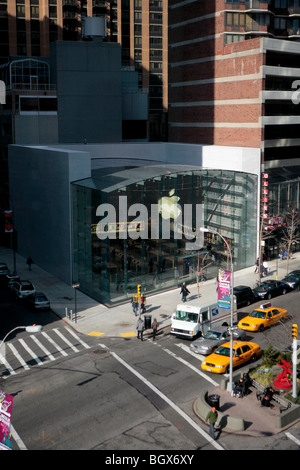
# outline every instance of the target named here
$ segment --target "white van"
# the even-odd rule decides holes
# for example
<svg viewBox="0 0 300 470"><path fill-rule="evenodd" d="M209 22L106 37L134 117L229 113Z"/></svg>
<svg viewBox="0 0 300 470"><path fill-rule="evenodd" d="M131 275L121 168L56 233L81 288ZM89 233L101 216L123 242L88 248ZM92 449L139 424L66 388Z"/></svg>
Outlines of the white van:
<svg viewBox="0 0 300 470"><path fill-rule="evenodd" d="M172 320L170 333L174 335L194 339L199 334L203 334L208 330L216 326L230 326L231 322L231 311L232 310L218 307L217 303L209 304L210 305L197 306L182 304L177 305L177 310L172 316ZM237 312L235 299L234 298L233 315L233 324L237 322Z"/></svg>

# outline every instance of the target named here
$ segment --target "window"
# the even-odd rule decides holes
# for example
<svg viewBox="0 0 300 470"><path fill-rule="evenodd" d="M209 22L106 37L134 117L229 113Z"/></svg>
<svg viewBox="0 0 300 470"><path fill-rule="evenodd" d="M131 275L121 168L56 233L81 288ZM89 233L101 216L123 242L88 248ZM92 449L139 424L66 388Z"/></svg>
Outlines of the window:
<svg viewBox="0 0 300 470"><path fill-rule="evenodd" d="M234 42L238 42L244 40L245 40L245 35L237 34L225 34L225 44L233 43Z"/></svg>
<svg viewBox="0 0 300 470"><path fill-rule="evenodd" d="M274 18L274 29L281 30L286 30L287 28L287 20L284 18Z"/></svg>
<svg viewBox="0 0 300 470"><path fill-rule="evenodd" d="M275 2L274 7L280 9L288 8L287 7L287 0L275 0Z"/></svg>
<svg viewBox="0 0 300 470"><path fill-rule="evenodd" d="M245 15L242 13L237 13L227 12L225 21L227 26L245 26Z"/></svg>
<svg viewBox="0 0 300 470"><path fill-rule="evenodd" d="M39 112L46 113L50 113L57 112L57 97L31 97L19 96L19 106L20 114L27 113L35 113Z"/></svg>

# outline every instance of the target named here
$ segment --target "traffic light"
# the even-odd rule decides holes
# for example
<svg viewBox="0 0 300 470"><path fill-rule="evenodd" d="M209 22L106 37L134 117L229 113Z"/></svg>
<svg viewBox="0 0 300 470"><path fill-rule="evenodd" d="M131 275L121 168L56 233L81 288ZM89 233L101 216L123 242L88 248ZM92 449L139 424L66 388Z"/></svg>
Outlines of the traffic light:
<svg viewBox="0 0 300 470"><path fill-rule="evenodd" d="M292 327L292 335L293 339L297 339L298 333L298 326L297 324L293 324Z"/></svg>
<svg viewBox="0 0 300 470"><path fill-rule="evenodd" d="M141 285L138 285L137 288L137 293L140 297L141 293Z"/></svg>

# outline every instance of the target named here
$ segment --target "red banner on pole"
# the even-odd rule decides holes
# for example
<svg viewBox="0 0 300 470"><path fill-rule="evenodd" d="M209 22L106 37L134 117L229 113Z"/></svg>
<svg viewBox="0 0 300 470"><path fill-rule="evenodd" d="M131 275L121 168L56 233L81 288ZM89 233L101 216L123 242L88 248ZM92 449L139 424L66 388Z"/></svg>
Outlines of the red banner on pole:
<svg viewBox="0 0 300 470"><path fill-rule="evenodd" d="M0 391L0 450L12 450L11 435L11 420L13 401L13 396L9 395L4 392Z"/></svg>
<svg viewBox="0 0 300 470"><path fill-rule="evenodd" d="M12 233L13 231L13 211L11 210L6 210L5 212L4 210L5 224L5 232L8 233Z"/></svg>

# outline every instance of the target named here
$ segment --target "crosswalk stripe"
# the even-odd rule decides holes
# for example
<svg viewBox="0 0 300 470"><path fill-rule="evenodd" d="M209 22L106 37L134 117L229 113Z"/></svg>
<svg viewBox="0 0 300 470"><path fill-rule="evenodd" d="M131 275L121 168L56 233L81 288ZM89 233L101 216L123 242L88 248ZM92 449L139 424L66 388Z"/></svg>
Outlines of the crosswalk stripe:
<svg viewBox="0 0 300 470"><path fill-rule="evenodd" d="M86 349L90 349L90 346L78 337L78 335L74 334L76 333L71 330L72 329L66 328L70 334L80 342Z"/></svg>
<svg viewBox="0 0 300 470"><path fill-rule="evenodd" d="M76 352L79 352L79 350L59 331L60 330L56 328L52 330L55 331L60 337L64 342Z"/></svg>
<svg viewBox="0 0 300 470"><path fill-rule="evenodd" d="M26 362L24 361L22 357L12 343L8 343L8 345L13 353L20 363L25 369L29 370L30 368Z"/></svg>
<svg viewBox="0 0 300 470"><path fill-rule="evenodd" d="M0 360L5 366L8 371L11 375L15 375L16 373L10 365L2 354L0 354Z"/></svg>
<svg viewBox="0 0 300 470"><path fill-rule="evenodd" d="M55 358L44 346L38 339L35 335L31 335L31 337L34 341L40 348L49 358L50 360L54 361L55 359Z"/></svg>
<svg viewBox="0 0 300 470"><path fill-rule="evenodd" d="M68 354L56 343L55 342L47 333L43 332L41 334L52 344L56 347L57 351L61 353L64 356L68 356Z"/></svg>
<svg viewBox="0 0 300 470"><path fill-rule="evenodd" d="M18 339L20 346L19 350L15 347L16 343L13 344L9 343L5 343L10 351L25 369L29 370L32 364L28 359L24 360L21 351L25 350L38 365L46 364L47 360L55 361L56 357L45 346L41 340L42 340L41 336L37 337L39 335L30 335L29 337L39 349L36 353L33 346L27 343L26 339ZM53 331L52 336L55 334L75 352L80 352L79 345L80 345L89 350L91 347L69 328L65 328L61 332L59 328L54 328L47 333L45 332L41 332L42 336L55 347L55 352L59 352L62 356L68 356L68 354L63 347L56 343L50 335ZM0 364L4 365L8 374L17 374L19 371L14 370L6 358L6 354L1 350L2 354L0 354ZM76 343L72 344L72 339L67 338L70 333L76 339ZM67 335L64 334L67 330Z"/></svg>
<svg viewBox="0 0 300 470"><path fill-rule="evenodd" d="M30 348L27 344L23 339L19 339L19 341L22 345L36 362L40 365L41 364L43 364L43 361L38 357L36 355Z"/></svg>

